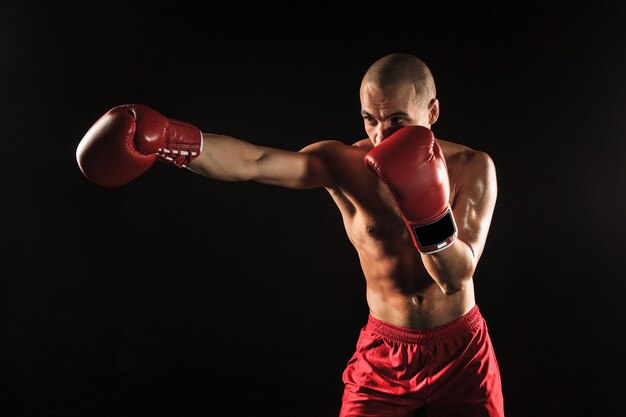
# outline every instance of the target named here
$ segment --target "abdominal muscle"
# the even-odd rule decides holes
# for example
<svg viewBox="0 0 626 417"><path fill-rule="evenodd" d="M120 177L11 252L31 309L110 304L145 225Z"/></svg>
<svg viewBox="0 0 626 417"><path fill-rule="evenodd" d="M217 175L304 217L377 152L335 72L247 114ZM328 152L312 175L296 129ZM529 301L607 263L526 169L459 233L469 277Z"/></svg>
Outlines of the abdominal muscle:
<svg viewBox="0 0 626 417"><path fill-rule="evenodd" d="M473 283L471 279L462 291L447 296L424 268L420 253L403 239L395 240L392 250L388 251L390 243L373 239L357 249L366 281L366 296L371 315L380 320L401 327L419 329L432 328L446 324L469 312L475 304Z"/></svg>
<svg viewBox="0 0 626 417"><path fill-rule="evenodd" d="M424 329L437 327L451 322L467 313L474 305L473 286L468 286L462 291L453 295L445 295L435 283L423 291L411 293L380 291L378 283L372 285L372 281L368 279L366 293L368 305L372 316L382 321L401 327L417 329Z"/></svg>

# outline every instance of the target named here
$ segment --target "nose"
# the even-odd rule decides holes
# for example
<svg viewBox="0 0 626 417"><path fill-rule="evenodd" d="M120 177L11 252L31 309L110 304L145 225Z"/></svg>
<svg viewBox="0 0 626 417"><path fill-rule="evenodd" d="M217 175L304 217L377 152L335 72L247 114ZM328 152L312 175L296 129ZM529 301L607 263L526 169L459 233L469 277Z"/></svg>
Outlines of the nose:
<svg viewBox="0 0 626 417"><path fill-rule="evenodd" d="M376 127L374 133L374 144L377 145L380 143L389 136L397 129L384 123L379 123Z"/></svg>
<svg viewBox="0 0 626 417"><path fill-rule="evenodd" d="M386 137L388 134L388 127L386 127L384 123L379 123L376 127L374 134L374 141L375 145L377 145L383 141Z"/></svg>

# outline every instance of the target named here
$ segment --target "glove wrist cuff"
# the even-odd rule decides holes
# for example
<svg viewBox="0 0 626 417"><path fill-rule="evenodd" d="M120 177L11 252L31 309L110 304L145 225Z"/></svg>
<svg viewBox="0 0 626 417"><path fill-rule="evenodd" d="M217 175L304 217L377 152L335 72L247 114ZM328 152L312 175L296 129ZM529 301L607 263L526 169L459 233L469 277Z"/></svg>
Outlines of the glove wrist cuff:
<svg viewBox="0 0 626 417"><path fill-rule="evenodd" d="M186 168L189 163L201 154L203 145L202 132L196 126L176 120L169 119L169 124L167 132L167 139L163 147L158 149L157 157L160 161L183 168Z"/></svg>
<svg viewBox="0 0 626 417"><path fill-rule="evenodd" d="M444 214L436 220L430 223L417 225L412 223L409 226L415 246L420 253L427 254L435 253L445 249L451 245L457 239L457 228L452 211L449 206Z"/></svg>

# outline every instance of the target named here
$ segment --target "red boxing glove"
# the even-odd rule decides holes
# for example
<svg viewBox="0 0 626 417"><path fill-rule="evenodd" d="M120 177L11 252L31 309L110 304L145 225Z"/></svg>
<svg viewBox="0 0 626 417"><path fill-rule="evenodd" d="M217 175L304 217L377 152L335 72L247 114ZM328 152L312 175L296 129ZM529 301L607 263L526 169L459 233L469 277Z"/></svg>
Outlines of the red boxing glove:
<svg viewBox="0 0 626 417"><path fill-rule="evenodd" d="M366 154L365 165L387 185L411 234L415 246L419 252L428 254L443 250L455 241L457 236L457 229L449 202L450 195L447 168L443 154L430 129L422 126L407 126L398 130Z"/></svg>
<svg viewBox="0 0 626 417"><path fill-rule="evenodd" d="M125 184L139 176L149 169L156 159L181 167L186 167L187 164L200 155L202 148L202 134L199 128L192 125L165 117L156 111L146 106L138 104L128 104L114 107L97 120L84 136L77 147L76 156L79 167L87 178L98 185L109 187L115 187Z"/></svg>

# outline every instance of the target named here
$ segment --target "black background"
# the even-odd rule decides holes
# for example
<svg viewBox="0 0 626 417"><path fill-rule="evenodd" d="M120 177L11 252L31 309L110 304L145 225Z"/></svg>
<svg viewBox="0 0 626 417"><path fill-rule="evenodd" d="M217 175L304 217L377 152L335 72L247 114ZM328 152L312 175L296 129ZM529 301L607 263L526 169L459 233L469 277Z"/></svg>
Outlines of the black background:
<svg viewBox="0 0 626 417"><path fill-rule="evenodd" d="M2 252L0 299L0 416L336 416L340 405L341 374L367 316L363 281L356 254L346 238L339 213L324 190L295 191L260 184L219 182L161 164L122 188L104 189L88 182L76 167L75 148L85 132L106 110L121 103L144 103L168 116L195 124L206 132L224 133L259 144L296 150L318 139L336 139L349 143L364 137L358 97L360 79L371 62L390 52L407 52L423 58L435 75L442 114L434 129L436 136L488 152L498 171L499 195L487 245L476 274L477 301L488 324L501 367L507 416L619 416L623 407L624 340L624 268L626 53L625 13L619 2L585 4L526 2L522 4L417 2L372 4L308 3L203 4L135 2L29 4L5 1L0 8L2 155Z"/></svg>

